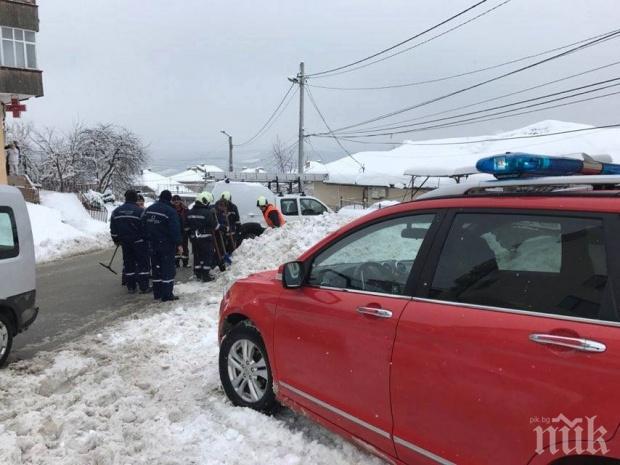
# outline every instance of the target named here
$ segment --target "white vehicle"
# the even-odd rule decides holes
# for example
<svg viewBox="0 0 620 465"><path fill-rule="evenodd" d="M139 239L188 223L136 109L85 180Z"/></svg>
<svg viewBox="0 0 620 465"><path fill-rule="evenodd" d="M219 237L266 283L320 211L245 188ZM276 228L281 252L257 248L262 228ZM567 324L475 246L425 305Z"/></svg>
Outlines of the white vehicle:
<svg viewBox="0 0 620 465"><path fill-rule="evenodd" d="M258 197L263 196L280 210L287 221L294 221L306 216L314 216L333 211L316 197L297 194L289 194L277 195L262 184L247 182L220 181L214 184L212 192L216 201L224 191L230 191L232 198L232 202L237 205L242 223L258 223L265 229L266 224L262 215L256 204Z"/></svg>
<svg viewBox="0 0 620 465"><path fill-rule="evenodd" d="M36 320L38 309L35 304L36 286L34 246L29 216L23 196L18 189L10 186L0 185L0 276L4 277L0 281L0 367L4 364L10 352L14 336L28 328Z"/></svg>

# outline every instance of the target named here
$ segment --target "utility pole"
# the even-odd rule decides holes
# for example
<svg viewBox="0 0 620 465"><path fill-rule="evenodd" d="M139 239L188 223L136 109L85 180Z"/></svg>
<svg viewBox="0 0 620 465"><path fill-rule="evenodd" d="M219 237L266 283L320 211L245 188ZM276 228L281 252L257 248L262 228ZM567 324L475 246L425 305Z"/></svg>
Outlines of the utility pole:
<svg viewBox="0 0 620 465"><path fill-rule="evenodd" d="M228 137L229 149L229 164L228 168L229 172L233 173L233 140L232 136L227 133L226 131L222 130L221 133Z"/></svg>
<svg viewBox="0 0 620 465"><path fill-rule="evenodd" d="M298 173L302 174L304 170L304 164L305 162L304 155L304 87L305 83L304 62L300 62L300 70L295 79L289 76L288 80L299 85L299 94L300 98L299 105L299 122L298 145Z"/></svg>
<svg viewBox="0 0 620 465"><path fill-rule="evenodd" d="M298 156L298 173L302 174L304 170L305 159L304 158L304 89L305 80L304 71L304 62L300 62L300 71L298 75L299 91L300 100L299 105L299 113Z"/></svg>

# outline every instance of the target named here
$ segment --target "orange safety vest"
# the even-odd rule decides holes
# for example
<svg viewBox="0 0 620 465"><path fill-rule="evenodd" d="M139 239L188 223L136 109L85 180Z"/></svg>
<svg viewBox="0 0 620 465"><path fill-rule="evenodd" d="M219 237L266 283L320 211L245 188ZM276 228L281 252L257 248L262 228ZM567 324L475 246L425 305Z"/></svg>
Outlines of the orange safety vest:
<svg viewBox="0 0 620 465"><path fill-rule="evenodd" d="M280 226L284 226L286 222L283 215L282 214L274 205L268 203L267 207L263 213L264 218L267 225L272 228L275 227L275 226L269 217L269 216L272 211L276 211L278 215L280 222Z"/></svg>

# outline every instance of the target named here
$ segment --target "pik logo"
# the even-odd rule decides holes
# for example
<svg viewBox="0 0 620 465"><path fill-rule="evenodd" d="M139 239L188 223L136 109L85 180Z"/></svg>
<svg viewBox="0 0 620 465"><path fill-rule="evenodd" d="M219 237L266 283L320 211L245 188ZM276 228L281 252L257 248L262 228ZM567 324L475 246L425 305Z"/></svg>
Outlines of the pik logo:
<svg viewBox="0 0 620 465"><path fill-rule="evenodd" d="M543 417L534 417L530 419L530 423L541 423L533 429L536 434L536 453L540 455L545 452L545 445L549 445L549 451L553 456L561 452L566 455L574 454L579 455L587 454L592 455L607 455L609 449L604 438L608 432L606 428L601 426L597 428L596 423L597 416L571 419L561 414L551 419Z"/></svg>

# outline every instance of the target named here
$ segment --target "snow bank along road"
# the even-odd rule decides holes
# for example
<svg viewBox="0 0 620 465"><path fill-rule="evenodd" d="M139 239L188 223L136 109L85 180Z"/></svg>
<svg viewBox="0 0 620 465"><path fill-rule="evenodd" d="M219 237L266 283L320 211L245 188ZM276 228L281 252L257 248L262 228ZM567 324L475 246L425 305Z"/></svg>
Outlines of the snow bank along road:
<svg viewBox="0 0 620 465"><path fill-rule="evenodd" d="M336 465L353 464L380 464L378 460L299 417L285 412L276 418L268 417L247 409L235 408L228 403L219 385L217 359L217 323L219 302L223 291L234 279L256 271L275 267L281 262L293 259L305 249L348 219L329 215L267 232L259 238L244 243L236 253L233 269L208 285L192 282L178 285L181 301L150 306L146 312L110 326L98 334L89 334L55 352L40 353L32 359L16 362L0 373L0 463L4 465L143 465L314 464Z"/></svg>

